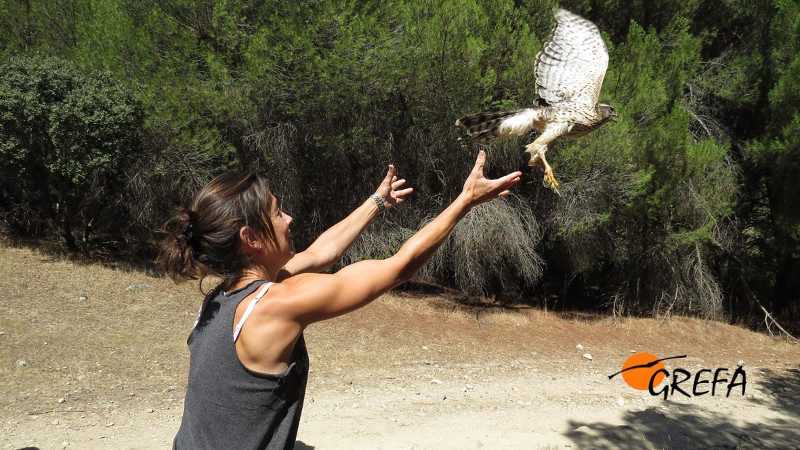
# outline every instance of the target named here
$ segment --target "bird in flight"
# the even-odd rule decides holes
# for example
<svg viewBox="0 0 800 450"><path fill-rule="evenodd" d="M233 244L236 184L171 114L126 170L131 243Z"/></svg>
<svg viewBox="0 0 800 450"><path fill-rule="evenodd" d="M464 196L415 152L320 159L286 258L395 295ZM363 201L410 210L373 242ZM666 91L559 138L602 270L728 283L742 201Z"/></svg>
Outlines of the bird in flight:
<svg viewBox="0 0 800 450"><path fill-rule="evenodd" d="M469 141L477 143L496 138L506 138L523 135L534 129L542 131L533 142L527 145L525 152L530 154L529 166L539 165L544 169L543 182L559 194L557 182L545 157L558 137L577 138L595 130L607 122L616 120L618 116L612 105L597 103L609 60L607 48L598 28L594 23L578 15L563 9L554 9L556 24L550 37L536 57L535 68L536 93L539 97L531 108L475 114L458 119L455 124L464 128Z"/></svg>

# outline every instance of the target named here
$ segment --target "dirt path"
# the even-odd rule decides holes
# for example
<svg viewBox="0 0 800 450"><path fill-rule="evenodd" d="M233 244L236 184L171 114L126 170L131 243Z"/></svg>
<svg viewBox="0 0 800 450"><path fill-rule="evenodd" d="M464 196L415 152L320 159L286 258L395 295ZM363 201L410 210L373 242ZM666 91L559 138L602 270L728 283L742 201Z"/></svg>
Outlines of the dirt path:
<svg viewBox="0 0 800 450"><path fill-rule="evenodd" d="M310 327L306 334L312 368L297 448L467 449L472 448L593 448L744 447L800 448L800 347L732 326L685 318L628 320L615 324L604 318L575 317L522 308L517 310L480 310L457 307L445 299L394 293L355 313ZM25 249L0 246L0 448L169 448L180 421L189 358L185 343L200 298L195 285L173 286L170 281L140 273L98 266L78 265ZM701 379L710 381L718 367L729 380L741 360L747 377L744 396L739 385L726 397L727 383L717 384L715 395L655 397L629 387L620 376L609 379L632 353L645 352L662 357L687 356L664 362L670 374L681 368L694 375L702 370ZM692 379L678 386L692 394ZM710 391L710 383L700 383L697 392Z"/></svg>

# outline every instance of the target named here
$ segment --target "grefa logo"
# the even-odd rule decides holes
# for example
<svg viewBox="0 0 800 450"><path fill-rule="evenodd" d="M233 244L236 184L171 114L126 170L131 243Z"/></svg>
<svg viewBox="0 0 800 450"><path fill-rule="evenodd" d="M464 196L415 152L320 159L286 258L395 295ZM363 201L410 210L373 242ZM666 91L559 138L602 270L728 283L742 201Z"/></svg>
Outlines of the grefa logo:
<svg viewBox="0 0 800 450"><path fill-rule="evenodd" d="M682 368L674 368L670 374L662 361L686 358L687 355L669 357L660 359L650 353L637 353L628 358L623 365L622 370L609 376L609 380L622 373L623 380L631 387L638 390L648 390L652 396L663 395L664 399L677 393L689 397L710 394L714 396L725 391L725 397L729 397L732 392L738 392L735 388L741 386L741 395L745 396L746 386L746 372L740 364L732 373L728 368L718 368L714 370L703 368L694 373ZM671 382L656 390L663 380L671 376Z"/></svg>

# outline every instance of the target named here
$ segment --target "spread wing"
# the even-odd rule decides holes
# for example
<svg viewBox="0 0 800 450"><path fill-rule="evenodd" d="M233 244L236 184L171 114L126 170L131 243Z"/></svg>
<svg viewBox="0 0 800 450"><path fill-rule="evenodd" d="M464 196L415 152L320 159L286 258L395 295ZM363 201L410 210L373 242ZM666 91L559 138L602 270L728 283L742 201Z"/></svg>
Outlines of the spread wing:
<svg viewBox="0 0 800 450"><path fill-rule="evenodd" d="M549 41L545 43L543 49L537 56L535 65L536 87L538 95L550 104L554 104L565 101L584 104L593 107L597 103L609 60L607 48L596 25L590 21L563 9L555 9L554 14L557 22Z"/></svg>

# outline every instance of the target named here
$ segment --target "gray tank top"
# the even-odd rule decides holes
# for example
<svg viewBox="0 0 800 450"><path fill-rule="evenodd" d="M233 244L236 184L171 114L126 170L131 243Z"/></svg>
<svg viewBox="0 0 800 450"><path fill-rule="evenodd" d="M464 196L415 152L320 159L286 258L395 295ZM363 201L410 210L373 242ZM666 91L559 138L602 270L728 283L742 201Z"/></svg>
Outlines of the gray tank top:
<svg viewBox="0 0 800 450"><path fill-rule="evenodd" d="M258 281L228 295L218 288L208 296L197 323L188 340L190 352L190 368L182 422L173 444L173 449L290 449L294 447L302 409L309 368L308 355L302 333L295 345L289 367L277 375L259 373L247 369L238 358L233 337L234 315L238 304L265 282Z"/></svg>

